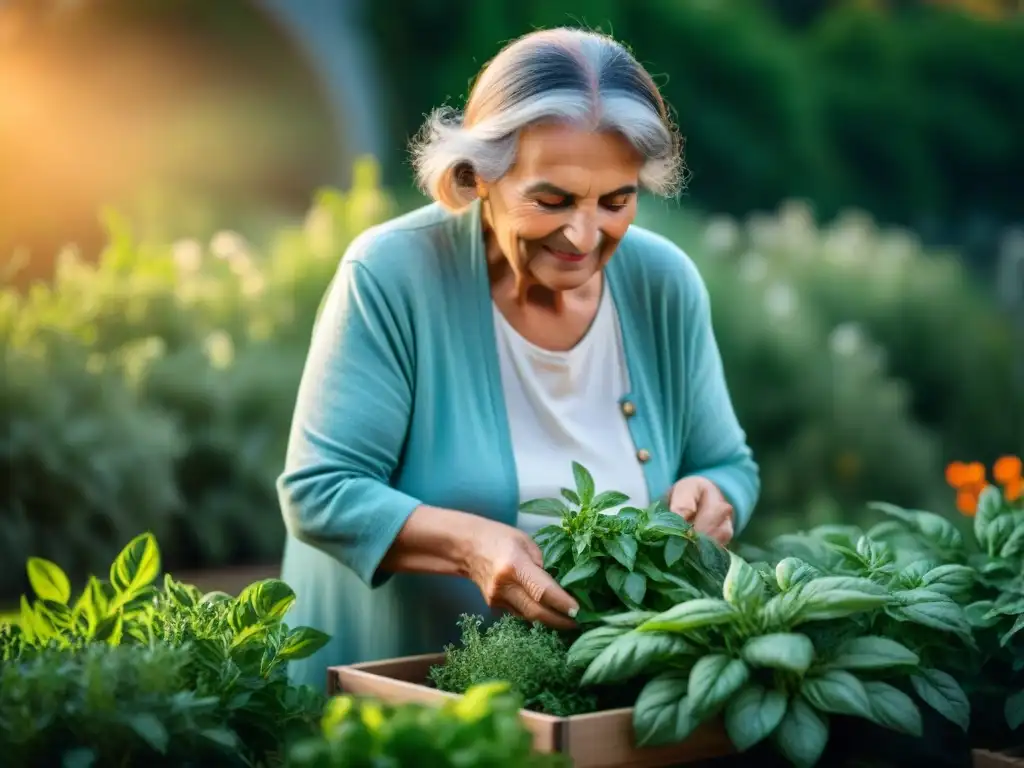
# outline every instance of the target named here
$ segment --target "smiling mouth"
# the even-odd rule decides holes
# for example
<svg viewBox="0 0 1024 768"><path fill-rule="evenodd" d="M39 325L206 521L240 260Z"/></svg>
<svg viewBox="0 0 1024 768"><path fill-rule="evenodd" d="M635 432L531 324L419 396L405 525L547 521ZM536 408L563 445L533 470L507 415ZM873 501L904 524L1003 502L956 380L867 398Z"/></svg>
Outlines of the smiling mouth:
<svg viewBox="0 0 1024 768"><path fill-rule="evenodd" d="M560 260L572 263L578 263L584 260L588 255L587 253L569 252L556 250L547 246L543 246L544 250L551 255Z"/></svg>

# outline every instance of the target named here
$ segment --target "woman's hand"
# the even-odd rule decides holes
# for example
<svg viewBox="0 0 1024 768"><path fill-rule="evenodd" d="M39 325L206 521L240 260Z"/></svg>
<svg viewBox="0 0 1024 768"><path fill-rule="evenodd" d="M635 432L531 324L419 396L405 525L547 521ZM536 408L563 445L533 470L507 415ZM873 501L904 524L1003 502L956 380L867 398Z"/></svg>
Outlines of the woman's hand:
<svg viewBox="0 0 1024 768"><path fill-rule="evenodd" d="M734 534L734 510L714 483L704 477L692 476L679 480L673 487L669 497L669 508L692 524L697 531L703 533L724 546L730 542Z"/></svg>
<svg viewBox="0 0 1024 768"><path fill-rule="evenodd" d="M537 621L556 629L573 629L576 625L572 619L580 609L575 600L544 570L542 553L536 543L525 533L513 527L478 517L471 533L471 553L467 559L467 574L476 584L490 607L509 611L529 621Z"/></svg>

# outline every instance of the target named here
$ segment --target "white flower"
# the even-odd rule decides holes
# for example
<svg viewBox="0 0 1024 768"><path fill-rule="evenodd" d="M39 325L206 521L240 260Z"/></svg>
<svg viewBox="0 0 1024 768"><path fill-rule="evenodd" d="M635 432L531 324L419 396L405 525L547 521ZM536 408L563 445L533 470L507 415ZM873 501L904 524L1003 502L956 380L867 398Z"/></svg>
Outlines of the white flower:
<svg viewBox="0 0 1024 768"><path fill-rule="evenodd" d="M203 249L200 243L194 239L183 239L174 243L171 250L173 260L180 273L191 274L198 272L202 264Z"/></svg>

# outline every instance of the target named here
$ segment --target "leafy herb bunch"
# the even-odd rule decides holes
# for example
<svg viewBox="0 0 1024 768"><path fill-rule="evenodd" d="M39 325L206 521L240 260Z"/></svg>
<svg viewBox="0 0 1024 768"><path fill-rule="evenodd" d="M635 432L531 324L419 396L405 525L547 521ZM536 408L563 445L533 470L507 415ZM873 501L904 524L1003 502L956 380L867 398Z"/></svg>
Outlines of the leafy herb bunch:
<svg viewBox="0 0 1024 768"><path fill-rule="evenodd" d="M462 697L445 703L439 707L417 704L387 705L376 701L344 696L335 697L328 704L322 723L322 735L296 744L291 748L287 764L289 768L352 768L367 766L421 766L425 768L568 768L569 761L561 754L540 754L532 751L532 737L518 718L522 700L511 692L507 683L494 682L470 687Z"/></svg>
<svg viewBox="0 0 1024 768"><path fill-rule="evenodd" d="M276 756L294 731L309 732L322 714L323 696L316 691L289 685L284 662L309 656L325 644L328 636L309 627L289 628L282 620L296 598L294 592L280 580L270 579L251 584L236 598L217 592L206 594L165 574L162 589L154 585L160 570L160 552L151 533L133 538L111 565L108 580L90 577L84 590L73 600L67 575L54 563L36 557L28 561L28 576L37 599L22 598L17 622L0 627L0 659L6 673L39 664L60 676L79 674L81 664L96 657L103 645L120 651L103 659L107 665L125 664L127 670L141 663L131 648L159 653L175 651L174 698L216 703L218 743L238 745L242 762L257 763ZM169 711L148 709L150 702L144 678L125 674L139 685L134 690L127 682L117 692L126 712L145 717L149 745L156 755L168 755L166 744L178 743L180 734L170 737L175 721ZM102 706L91 721L89 709L83 709L74 728L55 714L40 710L35 732L25 737L46 742L49 734L71 729L84 753L105 742ZM42 706L43 698L30 698L34 706Z"/></svg>
<svg viewBox="0 0 1024 768"><path fill-rule="evenodd" d="M521 506L521 511L556 517L558 522L542 528L534 536L544 555L544 566L580 604L582 609L576 620L581 624L593 623L606 613L628 610L664 610L679 602L719 590L729 563L724 551L712 540L696 532L690 524L659 501L644 509L623 506L615 515L606 512L628 501L628 497L617 491L596 492L593 477L585 467L573 461L576 489L562 489L562 499L541 499L528 501Z"/></svg>
<svg viewBox="0 0 1024 768"><path fill-rule="evenodd" d="M956 682L944 672L922 666L920 657L901 641L871 631L870 617L897 604L887 589L866 577L824 576L792 557L779 563L769 581L764 573L734 554L720 596L690 599L660 613L632 612L604 617L603 625L585 632L570 648L570 663L584 668L583 685L614 685L633 678L651 676L635 703L634 728L639 744L649 746L684 741L703 723L721 715L734 746L742 752L768 739L795 766L813 766L821 757L828 742L831 716L853 716L914 737L922 734L922 714L908 693L911 689L942 714L961 721L967 714L967 701Z"/></svg>

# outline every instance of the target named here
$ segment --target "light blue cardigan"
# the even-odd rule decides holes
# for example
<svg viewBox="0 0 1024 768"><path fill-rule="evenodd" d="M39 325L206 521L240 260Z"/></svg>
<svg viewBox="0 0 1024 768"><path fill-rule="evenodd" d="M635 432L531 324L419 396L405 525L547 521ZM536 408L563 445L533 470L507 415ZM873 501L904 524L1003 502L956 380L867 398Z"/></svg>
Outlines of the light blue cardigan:
<svg viewBox="0 0 1024 768"><path fill-rule="evenodd" d="M294 681L324 686L326 666L436 651L457 639L456 621L462 611L490 615L474 583L450 577L378 573L377 567L411 512L421 503L475 513L515 526L519 501L517 478L499 371L478 203L454 216L436 205L426 206L361 234L348 248L323 304L301 382L284 471L277 485L288 532L282 577L299 595L287 622L316 627L334 638L319 654L289 667ZM633 225L606 268L607 283L618 309L632 389L624 398L636 407L628 422L635 445L650 454L643 468L652 498L664 497L678 478L697 473L715 482L736 509L737 529L746 524L759 494L759 474L730 401L713 332L707 290L692 261L669 240Z"/></svg>

